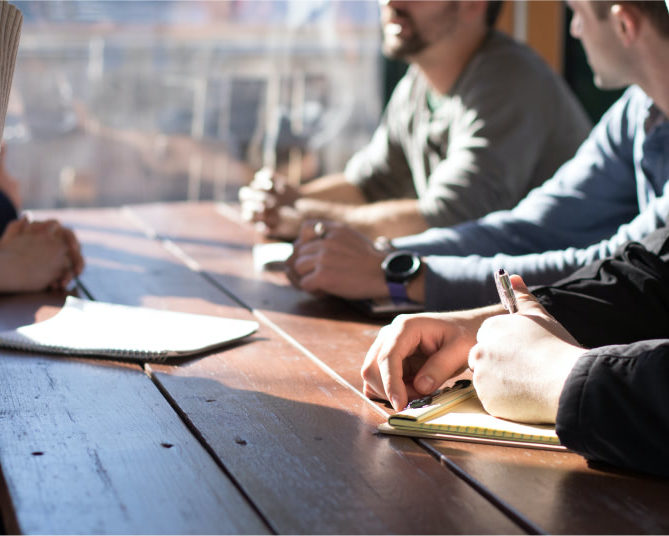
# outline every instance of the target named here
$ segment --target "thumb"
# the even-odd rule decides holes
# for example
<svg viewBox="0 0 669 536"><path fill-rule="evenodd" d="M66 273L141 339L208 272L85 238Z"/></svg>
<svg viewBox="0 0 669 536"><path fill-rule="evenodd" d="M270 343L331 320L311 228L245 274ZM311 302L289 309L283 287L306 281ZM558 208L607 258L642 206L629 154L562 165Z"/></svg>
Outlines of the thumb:
<svg viewBox="0 0 669 536"><path fill-rule="evenodd" d="M466 355L464 363L454 357L452 349L446 348L442 348L430 356L417 373L413 381L413 387L419 395L426 395L431 393L437 389L445 382L460 372L466 365Z"/></svg>
<svg viewBox="0 0 669 536"><path fill-rule="evenodd" d="M547 314L545 310L534 295L529 291L521 276L515 274L510 276L510 280L515 293L518 306L518 312L524 314Z"/></svg>
<svg viewBox="0 0 669 536"><path fill-rule="evenodd" d="M14 220L10 221L7 225L2 236L2 241L9 240L20 234L24 232L28 225L29 225L27 217L23 216L21 218Z"/></svg>

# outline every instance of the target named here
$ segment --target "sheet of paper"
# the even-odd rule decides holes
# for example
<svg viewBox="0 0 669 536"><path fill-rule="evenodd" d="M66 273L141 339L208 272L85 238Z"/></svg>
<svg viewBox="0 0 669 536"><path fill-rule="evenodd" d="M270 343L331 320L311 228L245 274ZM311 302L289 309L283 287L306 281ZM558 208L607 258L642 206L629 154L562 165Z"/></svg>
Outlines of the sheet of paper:
<svg viewBox="0 0 669 536"><path fill-rule="evenodd" d="M269 271L282 271L285 267L285 261L293 254L293 247L292 243L284 242L277 242L273 243L255 244L252 251L253 255L254 268L256 272L260 272L264 270Z"/></svg>

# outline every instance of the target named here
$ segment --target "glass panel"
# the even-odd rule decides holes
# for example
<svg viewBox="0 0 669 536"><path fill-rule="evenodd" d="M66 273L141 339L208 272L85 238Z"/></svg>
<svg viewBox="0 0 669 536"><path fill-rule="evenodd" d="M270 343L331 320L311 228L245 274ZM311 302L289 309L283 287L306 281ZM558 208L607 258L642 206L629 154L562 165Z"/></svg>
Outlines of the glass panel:
<svg viewBox="0 0 669 536"><path fill-rule="evenodd" d="M348 157L368 140L379 118L381 98L378 4L367 0L239 0L221 1L171 0L149 1L76 0L13 1L25 16L4 137L8 145L7 167L21 182L25 208L106 205L164 200L236 198L236 191L261 165L277 165L297 180L342 170Z"/></svg>

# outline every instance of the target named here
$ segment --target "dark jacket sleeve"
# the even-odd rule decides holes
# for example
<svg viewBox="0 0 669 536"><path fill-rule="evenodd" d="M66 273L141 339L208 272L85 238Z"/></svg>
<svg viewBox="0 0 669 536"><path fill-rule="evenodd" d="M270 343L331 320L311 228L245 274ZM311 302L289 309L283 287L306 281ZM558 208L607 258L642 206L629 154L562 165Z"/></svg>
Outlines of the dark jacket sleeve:
<svg viewBox="0 0 669 536"><path fill-rule="evenodd" d="M533 289L534 293L551 314L584 346L591 349L580 359L572 370L562 391L557 418L557 433L564 445L589 459L635 470L669 477L669 322L669 228L655 231L640 243L628 243L614 256L586 267L554 285Z"/></svg>
<svg viewBox="0 0 669 536"><path fill-rule="evenodd" d="M548 311L586 348L616 344L624 344L648 339L669 338L669 228L663 228L649 235L641 243L631 242L623 246L615 256L594 263L551 286L534 288L533 292Z"/></svg>
<svg viewBox="0 0 669 536"><path fill-rule="evenodd" d="M0 191L0 235L3 233L5 228L9 222L17 218L17 213L16 209L10 200L6 196L3 192Z"/></svg>
<svg viewBox="0 0 669 536"><path fill-rule="evenodd" d="M606 346L591 350L582 357L571 371L561 395L556 424L557 434L564 445L589 459L655 475L669 476L669 359L669 339L643 341L627 345Z"/></svg>

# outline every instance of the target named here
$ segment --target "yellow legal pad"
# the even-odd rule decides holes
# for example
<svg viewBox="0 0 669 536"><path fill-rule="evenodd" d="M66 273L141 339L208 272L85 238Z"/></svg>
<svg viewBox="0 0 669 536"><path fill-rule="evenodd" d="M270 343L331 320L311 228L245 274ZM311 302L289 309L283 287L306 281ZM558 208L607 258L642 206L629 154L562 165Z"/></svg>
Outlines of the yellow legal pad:
<svg viewBox="0 0 669 536"><path fill-rule="evenodd" d="M404 410L389 417L387 423L382 423L379 427L380 432L390 434L443 439L451 439L519 446L525 446L563 450L553 425L530 425L497 418L487 413L476 395L476 391L469 380L460 380L453 386L438 393L413 402Z"/></svg>

